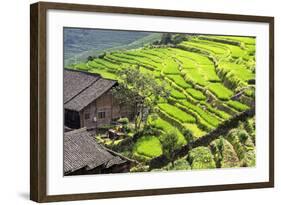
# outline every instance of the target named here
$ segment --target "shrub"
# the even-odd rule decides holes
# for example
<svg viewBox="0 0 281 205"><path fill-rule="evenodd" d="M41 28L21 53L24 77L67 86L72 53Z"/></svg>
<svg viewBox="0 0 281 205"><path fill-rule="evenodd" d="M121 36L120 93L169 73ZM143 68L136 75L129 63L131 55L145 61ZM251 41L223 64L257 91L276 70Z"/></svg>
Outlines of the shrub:
<svg viewBox="0 0 281 205"><path fill-rule="evenodd" d="M228 141L223 138L219 138L219 139L213 141L210 145L214 158L215 161L218 168L224 168L239 167L240 165L239 159L233 147Z"/></svg>
<svg viewBox="0 0 281 205"><path fill-rule="evenodd" d="M149 122L149 123L156 128L157 128L165 132L168 132L170 130L175 129L177 133L178 139L178 144L181 145L186 143L185 139L183 135L179 130L179 129L176 128L168 122L163 119L159 117L156 119L151 119L150 117Z"/></svg>
<svg viewBox="0 0 281 205"><path fill-rule="evenodd" d="M183 135L187 143L189 143L193 141L193 133L190 129L186 129L183 131Z"/></svg>
<svg viewBox="0 0 281 205"><path fill-rule="evenodd" d="M226 138L233 146L241 162L244 158L248 156L248 151L250 151L250 152L254 149L254 145L249 135L245 130L237 128L230 131L226 137Z"/></svg>
<svg viewBox="0 0 281 205"><path fill-rule="evenodd" d="M188 153L188 155L190 164L192 169L209 169L216 168L216 165L212 154L208 147L198 147L193 149Z"/></svg>
<svg viewBox="0 0 281 205"><path fill-rule="evenodd" d="M177 141L178 139L177 133L175 129L171 130L170 130L162 135L160 139L161 139L162 146L164 155L171 161L172 165L172 167L174 167L175 155L175 151L178 147L179 148Z"/></svg>
<svg viewBox="0 0 281 205"><path fill-rule="evenodd" d="M173 167L172 163L170 163L161 169L168 171L173 170L190 170L191 168L190 164L189 163L186 158L183 158L179 159L174 162L174 166Z"/></svg>
<svg viewBox="0 0 281 205"><path fill-rule="evenodd" d="M105 57L106 53L105 52L101 54L98 56L98 58L103 59Z"/></svg>
<svg viewBox="0 0 281 205"><path fill-rule="evenodd" d="M128 118L120 118L116 121L119 123L124 124L122 125L127 125L129 122Z"/></svg>
<svg viewBox="0 0 281 205"><path fill-rule="evenodd" d="M145 172L149 171L149 166L141 164L138 164L138 165L130 169L130 172Z"/></svg>

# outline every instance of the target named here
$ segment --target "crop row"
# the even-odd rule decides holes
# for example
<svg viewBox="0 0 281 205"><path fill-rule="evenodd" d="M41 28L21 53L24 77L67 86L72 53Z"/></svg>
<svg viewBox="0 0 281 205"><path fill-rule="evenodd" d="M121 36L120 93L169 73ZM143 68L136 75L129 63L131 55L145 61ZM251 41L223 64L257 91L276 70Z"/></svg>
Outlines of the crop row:
<svg viewBox="0 0 281 205"><path fill-rule="evenodd" d="M161 109L161 110L165 112L169 115L177 119L178 120L183 123L194 123L196 122L195 118L191 115L183 111L175 106L171 105L167 103L162 103L157 106Z"/></svg>

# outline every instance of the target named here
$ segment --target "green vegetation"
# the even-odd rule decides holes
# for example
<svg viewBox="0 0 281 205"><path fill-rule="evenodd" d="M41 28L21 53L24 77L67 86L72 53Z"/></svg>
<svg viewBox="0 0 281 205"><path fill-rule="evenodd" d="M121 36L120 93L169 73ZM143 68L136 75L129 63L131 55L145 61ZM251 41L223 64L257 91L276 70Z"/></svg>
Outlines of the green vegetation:
<svg viewBox="0 0 281 205"><path fill-rule="evenodd" d="M93 73L101 75L103 78L117 80L118 78L116 75L116 74L109 72L105 70L92 69L88 71L91 73Z"/></svg>
<svg viewBox="0 0 281 205"><path fill-rule="evenodd" d="M227 102L227 106L228 105L233 108L239 111L244 111L250 108L248 106L237 101L236 101L231 100Z"/></svg>
<svg viewBox="0 0 281 205"><path fill-rule="evenodd" d="M201 107L202 107L215 115L224 120L226 120L230 118L230 115L223 111L218 109L216 109L209 104L205 102L200 102Z"/></svg>
<svg viewBox="0 0 281 205"><path fill-rule="evenodd" d="M230 99L230 98L233 94L233 92L227 88L225 87L220 83L211 83L208 85L208 89L217 97L221 100L225 101Z"/></svg>
<svg viewBox="0 0 281 205"><path fill-rule="evenodd" d="M122 103L136 107L135 126L135 130L138 131L141 127L142 123L147 124L148 115L153 112L157 104L163 99L168 98L168 93L165 89L165 84L159 85L153 77L142 73L136 69L128 68L123 70L118 74L120 75L119 84L112 89L113 97Z"/></svg>
<svg viewBox="0 0 281 205"><path fill-rule="evenodd" d="M191 85L186 82L182 76L178 75L167 75L167 77L173 81L173 82L179 86L184 89L189 88L191 88Z"/></svg>
<svg viewBox="0 0 281 205"><path fill-rule="evenodd" d="M169 115L175 118L184 123L193 123L195 122L195 118L191 115L174 106L167 103L158 105L160 109Z"/></svg>
<svg viewBox="0 0 281 205"><path fill-rule="evenodd" d="M242 37L234 36L222 36L224 37L219 36L217 37L228 39L233 40L237 42L242 42L247 44L254 45L255 43L255 38L251 37L244 37L240 36Z"/></svg>
<svg viewBox="0 0 281 205"><path fill-rule="evenodd" d="M214 159L216 163L216 167L223 168L239 167L239 159L233 147L227 140L223 138L219 138L219 139L213 141L210 145L214 158Z"/></svg>
<svg viewBox="0 0 281 205"><path fill-rule="evenodd" d="M186 88L186 92L187 92L194 98L201 101L202 100L206 100L206 96L200 91L192 88L188 88L187 90Z"/></svg>
<svg viewBox="0 0 281 205"><path fill-rule="evenodd" d="M212 154L209 148L205 147L197 147L199 148L192 149L189 153L189 160L192 169L211 169L216 168L216 165Z"/></svg>
<svg viewBox="0 0 281 205"><path fill-rule="evenodd" d="M157 119L152 119L152 117L149 118L149 123L153 126L159 129L164 132L168 132L170 130L174 129L177 135L178 139L178 144L182 145L185 144L186 144L186 142L182 133L176 128L166 121L159 117L155 118Z"/></svg>
<svg viewBox="0 0 281 205"><path fill-rule="evenodd" d="M204 74L202 72L198 72L198 69L186 69L181 72L184 74L186 80L194 85L199 85L204 87L208 85L209 83L206 78Z"/></svg>
<svg viewBox="0 0 281 205"><path fill-rule="evenodd" d="M164 171L179 170L190 170L191 168L190 164L189 163L186 158L182 158L177 160L174 162L174 166L172 163L170 163L162 168L160 169L156 169L151 171Z"/></svg>
<svg viewBox="0 0 281 205"><path fill-rule="evenodd" d="M194 111L194 112L208 123L212 126L217 127L219 123L219 120L215 117L212 115L207 112L209 111L204 110L200 107L196 105L194 105L187 101L180 101L184 106L190 110ZM200 121L199 119L198 121Z"/></svg>
<svg viewBox="0 0 281 205"><path fill-rule="evenodd" d="M247 66L243 64L239 64L223 61L225 62L220 62L218 68L219 75L223 76L226 80L228 80L232 87L236 88L236 87L248 85L248 81L252 79L254 79L255 75L251 70L246 67Z"/></svg>
<svg viewBox="0 0 281 205"><path fill-rule="evenodd" d="M179 90L172 89L170 95L175 98L178 99L185 99L186 97L183 93L178 91Z"/></svg>
<svg viewBox="0 0 281 205"><path fill-rule="evenodd" d="M206 44L203 43L197 40L195 41L193 41L183 42L183 46L185 46L198 49L202 49L202 50L207 52L211 54L217 55L219 56L224 55L228 52L227 51L225 48L213 45L212 43Z"/></svg>
<svg viewBox="0 0 281 205"><path fill-rule="evenodd" d="M200 138L202 136L206 134L207 133L199 128L198 127L196 124L186 123L184 123L184 125L185 129L190 130L192 132L194 140L195 139Z"/></svg>
<svg viewBox="0 0 281 205"><path fill-rule="evenodd" d="M168 58L164 60L164 63L163 70L162 70L164 74L180 74L179 66L172 58Z"/></svg>
<svg viewBox="0 0 281 205"><path fill-rule="evenodd" d="M122 124L135 124L135 128L130 131L130 138L137 133L143 134L130 144L123 153L127 156L145 163L132 168L132 171L147 171L149 161L158 156L165 155L170 162L159 170L204 169L255 166L255 118L248 119L224 136L219 136L208 145L200 146L190 150L187 155L179 159L174 158L173 151L206 135L237 114L249 109L255 98L255 37L199 35L171 34L159 34L153 43L129 49L112 50L108 52L103 52L100 56L90 55L87 62L70 65L70 68L98 74L105 78L117 80L119 84L113 93L117 94L118 99L124 103L137 106L137 114L131 122L124 118L119 120ZM123 144L122 140L105 140L101 142L108 146Z"/></svg>
<svg viewBox="0 0 281 205"><path fill-rule="evenodd" d="M240 162L240 166L245 167L249 167L255 166L255 147L253 142L253 138L251 136L246 130L244 126L246 125L244 125L240 128L231 130L231 132L227 135L226 139L232 144L235 151L236 152Z"/></svg>
<svg viewBox="0 0 281 205"><path fill-rule="evenodd" d="M133 153L134 154L143 155L150 158L158 156L162 154L162 146L158 137L152 136L144 136L138 140L134 146Z"/></svg>
<svg viewBox="0 0 281 205"><path fill-rule="evenodd" d="M164 154L169 160L170 162L171 160L172 167L174 167L175 155L175 150L179 148L178 141L177 131L174 129L172 129L162 135L160 139L161 139L162 146Z"/></svg>

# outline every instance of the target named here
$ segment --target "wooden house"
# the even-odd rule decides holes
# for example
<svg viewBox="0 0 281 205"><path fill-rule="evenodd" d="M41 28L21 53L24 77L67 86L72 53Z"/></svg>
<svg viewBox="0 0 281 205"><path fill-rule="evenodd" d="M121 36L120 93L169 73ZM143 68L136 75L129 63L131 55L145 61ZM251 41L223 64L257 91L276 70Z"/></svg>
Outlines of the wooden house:
<svg viewBox="0 0 281 205"><path fill-rule="evenodd" d="M127 158L106 148L97 142L90 132L88 132L86 128L82 128L64 133L64 176L73 175L98 174L103 173L118 173L129 172L131 166L134 162Z"/></svg>
<svg viewBox="0 0 281 205"><path fill-rule="evenodd" d="M125 105L120 104L114 97L112 94L112 88L117 85L117 81L102 78L100 75L79 71L74 70L64 69L64 125L72 129L75 129L83 127L87 127L89 129L94 129L109 125L112 121L121 117L127 117L131 120L134 116L133 109Z"/></svg>

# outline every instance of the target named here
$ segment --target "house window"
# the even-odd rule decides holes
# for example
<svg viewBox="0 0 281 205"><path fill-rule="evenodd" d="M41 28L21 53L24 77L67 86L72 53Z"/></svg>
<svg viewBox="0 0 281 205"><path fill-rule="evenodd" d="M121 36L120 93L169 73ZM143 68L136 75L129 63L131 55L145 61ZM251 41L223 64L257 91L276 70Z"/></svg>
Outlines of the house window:
<svg viewBox="0 0 281 205"><path fill-rule="evenodd" d="M90 119L90 113L85 113L85 118L86 120Z"/></svg>
<svg viewBox="0 0 281 205"><path fill-rule="evenodd" d="M98 118L103 119L101 118L105 118L105 112L98 112Z"/></svg>

